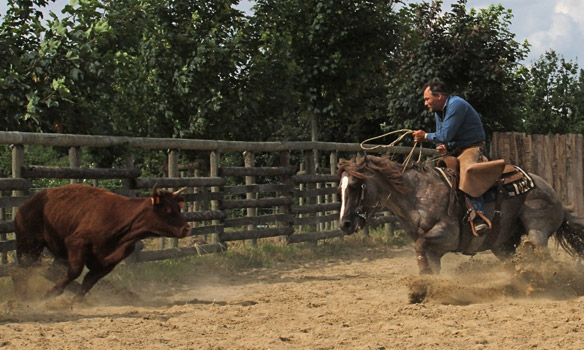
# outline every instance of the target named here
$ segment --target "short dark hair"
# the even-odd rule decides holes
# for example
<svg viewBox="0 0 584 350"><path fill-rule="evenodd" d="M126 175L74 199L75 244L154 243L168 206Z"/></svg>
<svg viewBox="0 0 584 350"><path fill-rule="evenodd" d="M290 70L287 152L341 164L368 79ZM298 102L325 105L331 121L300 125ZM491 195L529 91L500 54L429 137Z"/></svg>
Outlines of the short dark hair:
<svg viewBox="0 0 584 350"><path fill-rule="evenodd" d="M446 84L440 80L436 78L430 80L424 85L423 90L425 92L426 88L430 88L431 93L434 95L441 94L445 95L449 95L451 93L450 92Z"/></svg>

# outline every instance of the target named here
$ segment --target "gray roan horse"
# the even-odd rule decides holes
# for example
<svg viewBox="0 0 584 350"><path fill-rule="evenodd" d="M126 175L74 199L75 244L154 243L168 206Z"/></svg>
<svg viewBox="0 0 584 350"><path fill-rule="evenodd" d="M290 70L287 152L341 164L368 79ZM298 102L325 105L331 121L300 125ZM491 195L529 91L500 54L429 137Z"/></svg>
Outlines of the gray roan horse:
<svg viewBox="0 0 584 350"><path fill-rule="evenodd" d="M415 242L415 248L420 274L440 273L440 260L446 252L459 252L470 254L489 249L502 260L513 254L523 235L527 235L529 241L537 246L546 247L550 236L554 235L562 247L571 254L584 257L584 224L565 209L552 187L539 176L531 174L536 187L526 193L505 199L502 204L499 234L494 242L489 242L487 233L478 237L473 236L467 224L461 223L466 209L457 200L449 211L450 195L450 188L442 177L432 168L419 164L409 165L404 171L403 166L385 157L366 156L360 159L340 159L338 167L338 174L340 178L339 190L341 198L340 227L345 233L350 234L365 226L367 218L377 205L386 207L396 216L402 228ZM488 218L493 217L495 203L487 201L484 212ZM466 242L461 250L462 241Z"/></svg>

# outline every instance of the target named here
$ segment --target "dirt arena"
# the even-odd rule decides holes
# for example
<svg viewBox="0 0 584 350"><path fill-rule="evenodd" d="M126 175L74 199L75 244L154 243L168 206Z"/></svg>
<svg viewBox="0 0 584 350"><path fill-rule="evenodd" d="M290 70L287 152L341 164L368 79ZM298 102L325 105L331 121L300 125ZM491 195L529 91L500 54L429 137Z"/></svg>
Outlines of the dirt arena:
<svg viewBox="0 0 584 350"><path fill-rule="evenodd" d="M443 260L443 274L438 277L418 277L413 248L355 248L340 255L325 256L311 261L281 263L272 268L249 269L232 273L225 271L206 271L185 277L182 282L163 285L151 282L144 286L134 286L131 291L120 290L106 280L91 291L84 302L76 302L67 294L53 300L24 303L11 298L0 303L0 349L413 349L584 349L584 298L583 275L574 260L552 251L557 262L553 264L518 258L513 266L501 264L490 252L472 257L449 253ZM529 258L530 251L521 256Z"/></svg>

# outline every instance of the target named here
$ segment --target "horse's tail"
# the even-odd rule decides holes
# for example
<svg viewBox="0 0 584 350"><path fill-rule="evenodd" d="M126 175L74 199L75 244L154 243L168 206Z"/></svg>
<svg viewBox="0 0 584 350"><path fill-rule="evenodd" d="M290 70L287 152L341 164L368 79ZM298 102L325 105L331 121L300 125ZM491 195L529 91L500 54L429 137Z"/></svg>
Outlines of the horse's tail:
<svg viewBox="0 0 584 350"><path fill-rule="evenodd" d="M584 258L584 220L578 218L574 216L566 209L564 209L565 215L562 223L555 235L561 247L569 253L570 255Z"/></svg>

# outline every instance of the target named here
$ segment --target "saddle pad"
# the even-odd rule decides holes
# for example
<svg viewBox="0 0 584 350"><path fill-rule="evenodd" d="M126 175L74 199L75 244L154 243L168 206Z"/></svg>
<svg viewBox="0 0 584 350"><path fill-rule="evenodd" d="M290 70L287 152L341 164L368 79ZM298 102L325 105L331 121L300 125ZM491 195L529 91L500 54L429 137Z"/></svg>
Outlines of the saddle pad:
<svg viewBox="0 0 584 350"><path fill-rule="evenodd" d="M510 198L525 193L536 187L535 184L531 176L521 168L513 165L514 171L510 172L508 168L501 178L504 180L503 185L503 194L504 198ZM447 183L452 188L452 178L458 176L452 170L438 167L434 168ZM496 185L488 190L482 197L487 201L495 201L497 194L497 188Z"/></svg>
<svg viewBox="0 0 584 350"><path fill-rule="evenodd" d="M531 189L535 188L535 184L531 176L521 168L517 166L513 166L515 169L515 173L506 173L502 178L504 179L503 188L503 195L505 199L509 198L529 192ZM489 189L484 195L485 201L495 201L497 194L497 187L495 186Z"/></svg>

